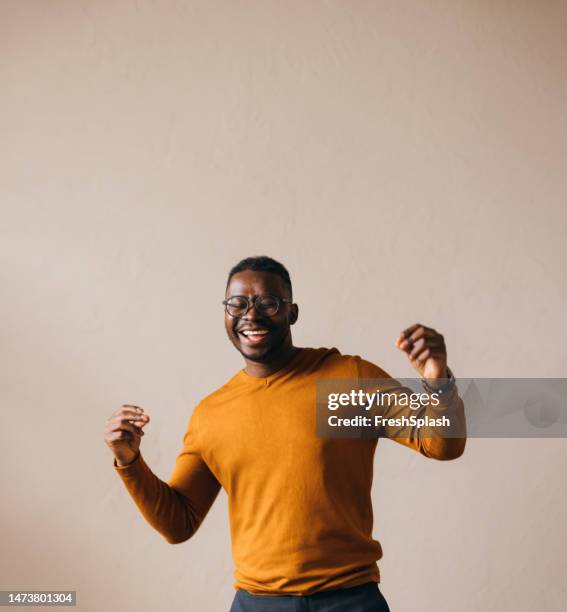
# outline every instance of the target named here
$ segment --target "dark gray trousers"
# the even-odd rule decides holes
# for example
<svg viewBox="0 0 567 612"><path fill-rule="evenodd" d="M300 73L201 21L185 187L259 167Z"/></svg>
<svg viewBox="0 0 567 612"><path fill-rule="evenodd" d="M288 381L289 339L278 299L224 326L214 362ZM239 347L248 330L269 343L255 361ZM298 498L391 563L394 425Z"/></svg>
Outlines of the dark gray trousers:
<svg viewBox="0 0 567 612"><path fill-rule="evenodd" d="M307 596L273 596L253 595L244 590L238 590L233 601L229 612L389 612L389 607L376 582L369 582L362 585L349 588L329 590Z"/></svg>

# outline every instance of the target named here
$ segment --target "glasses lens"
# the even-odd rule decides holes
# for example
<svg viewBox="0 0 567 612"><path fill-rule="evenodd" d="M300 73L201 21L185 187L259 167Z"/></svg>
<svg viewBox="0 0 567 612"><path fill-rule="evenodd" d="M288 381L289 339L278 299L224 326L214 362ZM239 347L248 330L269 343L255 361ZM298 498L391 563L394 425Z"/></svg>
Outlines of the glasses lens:
<svg viewBox="0 0 567 612"><path fill-rule="evenodd" d="M238 316L243 314L246 310L248 306L248 301L243 298L236 297L228 300L226 304L226 308L229 315L234 316Z"/></svg>
<svg viewBox="0 0 567 612"><path fill-rule="evenodd" d="M276 314L278 310L279 304L278 300L274 297L270 296L263 296L256 301L256 309L262 314L268 316L272 316Z"/></svg>

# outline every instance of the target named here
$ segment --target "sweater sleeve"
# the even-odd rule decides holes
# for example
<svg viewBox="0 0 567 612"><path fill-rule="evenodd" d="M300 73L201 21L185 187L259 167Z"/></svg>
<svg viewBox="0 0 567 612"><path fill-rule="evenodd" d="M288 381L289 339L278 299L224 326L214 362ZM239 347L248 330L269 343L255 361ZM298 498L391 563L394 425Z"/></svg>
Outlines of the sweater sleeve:
<svg viewBox="0 0 567 612"><path fill-rule="evenodd" d="M199 451L197 418L193 412L183 442L183 447L178 456L170 479L166 482L158 478L150 469L140 452L132 463L121 467L114 460L114 467L147 522L155 529L171 544L180 543L190 538L195 533L205 517L217 496L221 486L204 461Z"/></svg>
<svg viewBox="0 0 567 612"><path fill-rule="evenodd" d="M387 437L422 454L427 457L442 460L456 459L463 454L466 442L466 424L463 402L455 385L451 390L438 396L439 403L436 407L430 403L415 410L396 401L380 408L383 420L396 419L395 425L389 424L381 426L380 437ZM359 380L368 379L380 379L381 383L380 391L392 394L396 396L402 393L406 395L416 392L405 387L379 367L367 361L360 359L358 363ZM427 417L430 422L439 422L440 418L447 417L451 425L433 425L421 426L409 424L409 419L412 415L417 420Z"/></svg>

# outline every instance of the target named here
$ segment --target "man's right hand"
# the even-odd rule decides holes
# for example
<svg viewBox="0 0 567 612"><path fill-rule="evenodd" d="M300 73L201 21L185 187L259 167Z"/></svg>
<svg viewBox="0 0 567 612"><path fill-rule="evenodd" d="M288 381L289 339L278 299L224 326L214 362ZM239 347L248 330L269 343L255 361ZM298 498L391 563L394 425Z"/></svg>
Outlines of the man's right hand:
<svg viewBox="0 0 567 612"><path fill-rule="evenodd" d="M114 412L106 422L106 427L104 433L105 442L114 454L117 464L121 467L133 462L138 456L141 438L144 434L143 428L150 420L149 416L144 413L144 409L133 405L124 405Z"/></svg>

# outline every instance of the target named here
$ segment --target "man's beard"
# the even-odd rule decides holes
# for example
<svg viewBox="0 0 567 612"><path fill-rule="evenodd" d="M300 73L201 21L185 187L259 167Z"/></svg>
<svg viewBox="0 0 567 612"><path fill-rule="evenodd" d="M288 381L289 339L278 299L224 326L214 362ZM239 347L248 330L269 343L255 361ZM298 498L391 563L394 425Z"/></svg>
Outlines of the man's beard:
<svg viewBox="0 0 567 612"><path fill-rule="evenodd" d="M274 355L281 347L284 343L287 337L287 334L281 338L281 339L278 343L268 348L262 353L260 355L254 356L247 355L239 346L236 347L243 357L248 360L257 363L269 363L271 359Z"/></svg>

